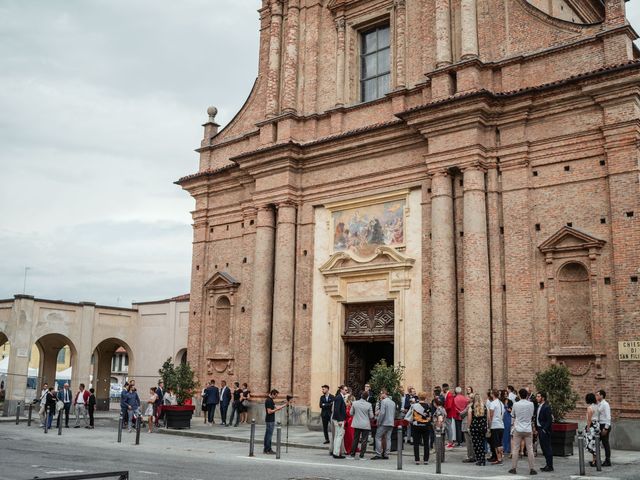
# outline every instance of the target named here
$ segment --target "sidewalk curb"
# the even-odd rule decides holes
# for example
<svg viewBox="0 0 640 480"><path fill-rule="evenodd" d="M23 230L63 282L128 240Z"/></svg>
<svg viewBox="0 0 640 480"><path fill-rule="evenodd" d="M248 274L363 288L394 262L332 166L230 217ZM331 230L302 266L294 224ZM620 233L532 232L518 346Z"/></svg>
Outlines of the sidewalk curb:
<svg viewBox="0 0 640 480"><path fill-rule="evenodd" d="M172 430L161 428L156 430L157 433L180 436L206 439L227 441L241 443L249 443L249 439L221 434L209 433L205 433L187 430ZM305 444L293 442L289 442L288 445L291 448L298 448L307 449L324 450L329 451L325 446L321 446ZM286 448L287 444L284 441L281 446ZM260 442L256 442L257 445Z"/></svg>

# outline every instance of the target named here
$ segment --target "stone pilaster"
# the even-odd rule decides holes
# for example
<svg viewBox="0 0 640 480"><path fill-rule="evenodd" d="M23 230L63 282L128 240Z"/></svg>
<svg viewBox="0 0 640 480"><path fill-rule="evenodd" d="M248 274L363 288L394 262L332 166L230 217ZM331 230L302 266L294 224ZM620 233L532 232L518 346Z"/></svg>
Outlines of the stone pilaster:
<svg viewBox="0 0 640 480"><path fill-rule="evenodd" d="M282 13L282 5L281 0L271 0L271 15L270 36L267 81L267 90L266 95L267 99L266 110L267 117L272 117L278 114L281 58Z"/></svg>
<svg viewBox="0 0 640 480"><path fill-rule="evenodd" d="M450 0L436 0L435 4L436 20L436 66L439 67L451 64L452 62L451 35L450 6Z"/></svg>
<svg viewBox="0 0 640 480"><path fill-rule="evenodd" d="M432 381L436 384L448 383L457 384L457 354L456 285L455 251L454 242L454 219L452 191L452 180L448 173L444 171L434 173L431 184L432 192L431 202L432 260L431 280L432 284L431 292L432 332L438 331L438 340L430 345L432 372Z"/></svg>
<svg viewBox="0 0 640 480"><path fill-rule="evenodd" d="M271 206L263 206L258 209L257 216L253 287L250 368L250 383L252 391L257 395L265 395L269 389L271 346L272 316L274 252L274 212Z"/></svg>
<svg viewBox="0 0 640 480"><path fill-rule="evenodd" d="M473 386L476 391L483 391L492 386L491 337L490 284L487 230L487 221L485 191L485 174L483 169L478 166L471 166L464 169L464 211L463 223L464 227L463 248L464 292L464 322L465 386Z"/></svg>
<svg viewBox="0 0 640 480"><path fill-rule="evenodd" d="M292 394L293 337L294 329L294 309L296 250L296 206L290 203L280 203L278 209L276 235L274 292L273 307L273 326L272 333L274 340L271 347L271 386L286 394Z"/></svg>
<svg viewBox="0 0 640 480"><path fill-rule="evenodd" d="M286 36L284 56L284 77L283 82L284 86L283 99L283 111L288 112L297 112L297 106L298 51L300 14L299 0L289 0L287 14Z"/></svg>
<svg viewBox="0 0 640 480"><path fill-rule="evenodd" d="M346 35L346 21L344 17L338 17L335 22L337 33L336 71L336 106L343 106L345 102L344 94L345 90L345 75Z"/></svg>
<svg viewBox="0 0 640 480"><path fill-rule="evenodd" d="M406 75L405 71L406 55L406 26L407 22L406 11L406 0L395 0L396 38L395 60L396 66L396 88L404 88L406 85Z"/></svg>
<svg viewBox="0 0 640 480"><path fill-rule="evenodd" d="M476 0L461 0L461 57L464 59L478 57L477 18L477 7Z"/></svg>

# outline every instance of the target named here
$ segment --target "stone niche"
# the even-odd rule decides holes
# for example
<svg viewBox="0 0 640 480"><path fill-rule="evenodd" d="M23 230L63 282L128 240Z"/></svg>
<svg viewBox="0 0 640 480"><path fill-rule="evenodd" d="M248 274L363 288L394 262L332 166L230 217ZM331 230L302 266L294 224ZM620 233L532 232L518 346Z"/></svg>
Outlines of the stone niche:
<svg viewBox="0 0 640 480"><path fill-rule="evenodd" d="M237 291L240 285L238 281L226 272L216 272L205 285L206 310L205 337L206 359L207 373L209 376L223 374L233 377L234 355L233 343L235 326L235 302Z"/></svg>
<svg viewBox="0 0 640 480"><path fill-rule="evenodd" d="M572 375L578 377L585 377L584 382L588 383L586 377L601 379L605 378L603 358L606 350L603 337L603 318L601 269L600 254L605 242L577 229L565 226L540 245L539 249L544 254L545 260L548 329L550 349L548 355L553 363L561 363L567 365Z"/></svg>

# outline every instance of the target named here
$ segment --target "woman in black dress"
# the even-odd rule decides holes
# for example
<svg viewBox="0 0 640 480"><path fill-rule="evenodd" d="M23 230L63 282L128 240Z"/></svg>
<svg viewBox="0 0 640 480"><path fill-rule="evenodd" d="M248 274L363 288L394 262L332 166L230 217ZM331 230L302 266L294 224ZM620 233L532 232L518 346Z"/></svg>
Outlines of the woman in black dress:
<svg viewBox="0 0 640 480"><path fill-rule="evenodd" d="M239 409L240 415L240 423L247 423L249 401L250 399L250 391L248 387L247 383L243 383L241 392Z"/></svg>
<svg viewBox="0 0 640 480"><path fill-rule="evenodd" d="M469 428L476 460L476 465L483 466L485 465L485 438L487 430L487 410L479 394L475 394L472 402L469 407L469 413L467 416L469 423Z"/></svg>

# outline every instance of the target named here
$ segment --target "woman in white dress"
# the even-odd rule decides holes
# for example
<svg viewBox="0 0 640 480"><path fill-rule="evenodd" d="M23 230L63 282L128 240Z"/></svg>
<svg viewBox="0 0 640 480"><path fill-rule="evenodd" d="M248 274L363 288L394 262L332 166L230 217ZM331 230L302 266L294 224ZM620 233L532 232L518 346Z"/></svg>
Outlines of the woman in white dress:
<svg viewBox="0 0 640 480"><path fill-rule="evenodd" d="M154 406L158 398L156 391L156 387L152 387L150 390L150 395L147 401L147 405L146 407L145 414L148 418L148 430L151 434L154 422Z"/></svg>
<svg viewBox="0 0 640 480"><path fill-rule="evenodd" d="M177 398L174 392L174 389L170 387L165 394L163 399L163 403L164 405L175 406L179 403L177 403Z"/></svg>
<svg viewBox="0 0 640 480"><path fill-rule="evenodd" d="M585 400L587 404L587 410L585 432L585 448L591 453L593 458L589 465L596 466L596 438L600 436L599 414L595 396L592 392L586 395Z"/></svg>

